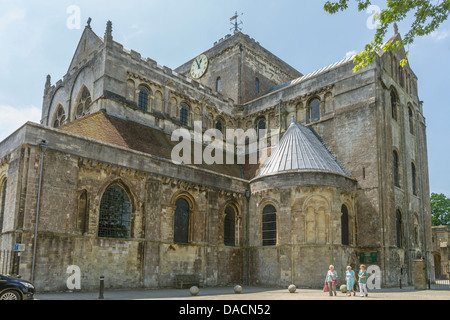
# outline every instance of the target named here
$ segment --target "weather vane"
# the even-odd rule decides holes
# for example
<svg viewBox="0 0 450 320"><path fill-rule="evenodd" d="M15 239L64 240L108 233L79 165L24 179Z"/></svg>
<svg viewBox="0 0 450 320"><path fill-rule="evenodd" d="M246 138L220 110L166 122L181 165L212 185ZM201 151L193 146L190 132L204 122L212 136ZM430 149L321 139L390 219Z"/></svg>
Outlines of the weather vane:
<svg viewBox="0 0 450 320"><path fill-rule="evenodd" d="M231 23L233 27L229 30L232 31L234 30L234 33L236 33L242 30L242 28L240 27L243 23L242 21L238 21L238 18L243 15L243 13L239 15L236 11L234 16L230 18L230 23Z"/></svg>

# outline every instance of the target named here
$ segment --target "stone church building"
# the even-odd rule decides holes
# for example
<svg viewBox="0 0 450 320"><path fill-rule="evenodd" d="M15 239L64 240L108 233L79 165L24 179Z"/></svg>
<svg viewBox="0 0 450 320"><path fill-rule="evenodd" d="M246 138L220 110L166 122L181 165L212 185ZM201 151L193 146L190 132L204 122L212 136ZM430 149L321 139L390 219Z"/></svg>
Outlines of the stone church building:
<svg viewBox="0 0 450 320"><path fill-rule="evenodd" d="M66 290L71 266L79 266L82 290L98 289L99 276L104 276L106 288L150 288L173 287L181 275L195 276L201 286L245 285L322 287L329 264L334 265L343 283L345 266L375 265L380 268L383 287L413 284L412 261L425 258L430 273L433 267L426 134L426 124L418 94L417 77L409 66L399 67L404 52L380 53L373 64L354 74L352 56L306 75L293 68L248 36L238 31L216 42L213 47L176 69L171 69L122 46L113 39L112 25L109 21L104 36L100 37L87 25L65 76L53 85L49 75L45 85L41 124L28 122L0 143L0 252L12 252L0 257L0 271L33 280L39 290ZM257 163L209 164L196 162L177 164L171 160L172 151L180 140L173 141L172 132L181 128L194 132L194 123L200 123L202 132L211 129L271 130L279 133L278 143L272 139ZM195 141L203 149L208 144ZM401 39L397 32L391 40Z"/></svg>

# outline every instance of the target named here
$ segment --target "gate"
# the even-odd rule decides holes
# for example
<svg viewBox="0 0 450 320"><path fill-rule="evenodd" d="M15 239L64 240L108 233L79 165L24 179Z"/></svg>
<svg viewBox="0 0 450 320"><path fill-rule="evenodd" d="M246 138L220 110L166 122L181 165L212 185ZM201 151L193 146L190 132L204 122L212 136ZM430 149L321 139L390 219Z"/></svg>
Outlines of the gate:
<svg viewBox="0 0 450 320"><path fill-rule="evenodd" d="M435 281L431 283L431 289L450 290L450 263L442 265L441 264L440 273L441 274L436 274L435 277Z"/></svg>

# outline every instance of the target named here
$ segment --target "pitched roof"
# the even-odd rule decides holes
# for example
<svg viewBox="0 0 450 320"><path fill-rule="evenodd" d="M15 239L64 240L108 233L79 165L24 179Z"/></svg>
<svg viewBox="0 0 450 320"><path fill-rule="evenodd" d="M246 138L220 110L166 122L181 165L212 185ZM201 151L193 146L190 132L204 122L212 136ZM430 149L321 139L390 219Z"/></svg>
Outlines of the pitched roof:
<svg viewBox="0 0 450 320"><path fill-rule="evenodd" d="M315 132L312 128L304 126L293 121L283 137L278 144L267 161L257 175L259 177L290 171L309 171L330 172L351 177L339 162L336 157Z"/></svg>
<svg viewBox="0 0 450 320"><path fill-rule="evenodd" d="M108 113L103 110L96 113L89 115L59 128L59 129L101 142L141 152L164 159L171 161L171 155L173 148L180 142L172 142L170 134L160 129L131 120L122 118ZM243 173L239 165L226 165L214 164L212 165L202 164L194 166L204 169L237 178L242 178Z"/></svg>

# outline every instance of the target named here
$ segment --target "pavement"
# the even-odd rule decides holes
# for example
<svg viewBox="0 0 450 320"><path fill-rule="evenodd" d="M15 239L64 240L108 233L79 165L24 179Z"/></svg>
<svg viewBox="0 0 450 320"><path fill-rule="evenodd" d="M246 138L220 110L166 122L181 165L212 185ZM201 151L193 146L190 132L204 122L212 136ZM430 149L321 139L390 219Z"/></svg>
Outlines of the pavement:
<svg viewBox="0 0 450 320"><path fill-rule="evenodd" d="M279 301L306 300L337 300L342 301L355 300L359 301L366 300L450 300L450 290L416 290L412 287L373 290L369 290L369 297L360 297L358 292L352 297L338 291L336 296L330 297L329 294L317 289L297 289L295 293L290 293L287 289L255 287L243 287L242 294L235 294L232 287L216 287L212 288L200 288L200 293L196 296L191 296L189 289L156 289L152 290L146 289L124 290L104 290L103 299L99 299L99 292L71 292L49 293L36 293L35 300L143 300L147 300L208 301L220 300L235 301L264 301L275 300Z"/></svg>

